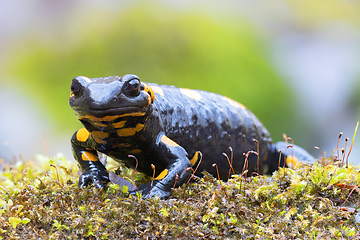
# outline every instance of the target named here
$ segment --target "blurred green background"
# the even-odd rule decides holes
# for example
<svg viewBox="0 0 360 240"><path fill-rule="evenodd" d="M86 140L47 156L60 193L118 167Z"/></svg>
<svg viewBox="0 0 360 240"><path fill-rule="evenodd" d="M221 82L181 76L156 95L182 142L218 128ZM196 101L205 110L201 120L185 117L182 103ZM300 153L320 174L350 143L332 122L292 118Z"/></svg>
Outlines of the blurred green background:
<svg viewBox="0 0 360 240"><path fill-rule="evenodd" d="M342 35L359 34L359 4L322 1L317 4L307 0L300 4L296 1L275 1L277 7L282 6L286 14L278 14L272 5L255 1L250 4L243 1L225 1L220 4L210 1L200 1L195 4L187 0L181 4L176 1L52 1L31 1L25 5L16 0L13 4L4 5L1 11L12 11L19 18L24 17L23 23L8 13L0 19L7 35L0 50L1 55L0 84L1 104L0 157L8 161L14 158L27 160L37 153L53 155L59 151L71 159L69 138L81 126L68 105L69 90L71 79L76 76L99 77L132 73L138 75L142 81L210 91L227 96L242 103L254 112L271 133L274 141L282 140L283 132L293 138L295 142L317 155L313 149L314 145L323 145L329 153L335 147L338 133L350 129L346 137L352 136L359 110L358 91L350 90L343 91L349 101L334 101L343 105L337 106L329 101L330 114L332 107L340 108L335 123L325 124L331 117L327 111L322 112L321 105L313 108L317 103L332 98L330 87L337 87L329 79L310 81L312 75L304 75L301 66L307 59L301 56L302 61L296 63L296 54L310 51L309 41L300 41L309 34L325 40L324 46L335 37L328 37L324 28L341 23L352 30ZM358 66L347 71L340 69L337 73L342 84L342 71L348 73L351 84L345 89L356 89L358 78ZM320 57L319 67L312 63L314 71L331 72L331 64L336 65L336 61L324 66ZM350 115L342 114L343 108L347 109ZM12 25L18 30L8 30ZM341 48L340 53L331 57L342 56ZM327 145L328 139L335 144ZM26 11L36 10L32 15ZM358 58L358 53L349 60ZM354 43L356 51L359 44ZM306 89L313 89L308 94Z"/></svg>

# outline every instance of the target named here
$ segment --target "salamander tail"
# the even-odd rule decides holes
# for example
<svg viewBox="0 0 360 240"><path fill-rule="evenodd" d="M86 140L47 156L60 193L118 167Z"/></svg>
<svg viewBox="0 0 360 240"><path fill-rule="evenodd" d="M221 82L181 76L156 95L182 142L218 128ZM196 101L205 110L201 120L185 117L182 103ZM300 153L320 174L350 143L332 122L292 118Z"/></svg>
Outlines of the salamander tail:
<svg viewBox="0 0 360 240"><path fill-rule="evenodd" d="M287 147L292 144L290 144L285 142L278 142L274 144L271 144L270 149L270 153L272 161L271 160L272 163L270 167L272 171L278 170L279 162L280 160L280 166L283 167L285 162L285 167L293 168L296 164L300 162L303 163L311 164L315 163L315 158L302 148L296 145L291 146L293 147ZM281 151L281 155L280 153L279 151Z"/></svg>

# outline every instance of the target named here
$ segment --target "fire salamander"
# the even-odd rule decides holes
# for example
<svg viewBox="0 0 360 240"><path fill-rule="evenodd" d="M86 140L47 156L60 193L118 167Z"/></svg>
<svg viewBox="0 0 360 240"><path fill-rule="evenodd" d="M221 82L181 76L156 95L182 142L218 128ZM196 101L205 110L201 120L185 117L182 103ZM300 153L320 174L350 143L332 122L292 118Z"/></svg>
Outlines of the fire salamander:
<svg viewBox="0 0 360 240"><path fill-rule="evenodd" d="M229 162L223 155L224 151L230 156L229 147L233 148L233 161L232 166L236 173L241 173L243 169L245 160L244 154L251 150L257 151L257 144L254 139L259 142L259 167L262 174L273 172L278 169L280 158L280 165L290 166L298 161L311 163L315 159L299 146L293 146L291 150L287 150L289 157L283 156L288 145L285 141L273 144L269 133L257 118L246 107L235 101L220 95L204 91L164 86L141 82L137 75L126 75L122 77L89 78L81 76L74 78L71 85L71 93L69 101L71 107L84 127L74 133L71 140L73 155L78 162L83 172L79 179L79 188L90 184L102 189L109 180L109 174L103 164L99 161L98 152L103 153L117 161L122 162L128 167L135 168L136 161L127 155L135 155L138 161L138 171L151 176L155 173L154 181L137 187L144 197L158 196L162 198L168 198L171 194L173 187L182 185L197 167L196 175L200 175L205 170L217 177L217 172L213 164L217 165L220 178L227 181L230 167ZM258 158L255 154L250 154L248 158L248 173L257 172ZM278 150L283 151L280 155Z"/></svg>

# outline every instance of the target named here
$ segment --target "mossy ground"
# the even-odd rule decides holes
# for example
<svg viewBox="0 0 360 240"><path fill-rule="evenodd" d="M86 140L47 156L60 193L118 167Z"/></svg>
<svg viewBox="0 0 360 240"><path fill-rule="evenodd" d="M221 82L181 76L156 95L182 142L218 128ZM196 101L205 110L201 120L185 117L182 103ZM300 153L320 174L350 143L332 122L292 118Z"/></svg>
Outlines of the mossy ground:
<svg viewBox="0 0 360 240"><path fill-rule="evenodd" d="M176 189L169 200L151 199L143 199L139 196L129 195L127 190L111 183L106 191L93 188L81 189L77 187L78 169L75 163L62 158L42 158L35 162L19 163L5 169L0 176L0 238L5 239L142 239L274 239L353 239L360 238L359 231L360 225L357 214L360 204L359 189L360 175L358 169L351 165L347 166L327 160L310 166L301 165L295 170L281 168L271 176L255 176L245 179L240 176L234 176L227 182L220 184L218 180L206 174L202 179Z"/></svg>

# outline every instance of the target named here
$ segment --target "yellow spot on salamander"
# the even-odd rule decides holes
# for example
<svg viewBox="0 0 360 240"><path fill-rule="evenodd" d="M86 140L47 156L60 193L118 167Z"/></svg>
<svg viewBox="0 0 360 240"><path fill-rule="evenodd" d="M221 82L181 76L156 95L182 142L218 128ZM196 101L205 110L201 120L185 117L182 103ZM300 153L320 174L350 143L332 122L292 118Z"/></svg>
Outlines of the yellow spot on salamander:
<svg viewBox="0 0 360 240"><path fill-rule="evenodd" d="M178 144L166 136L164 134L161 138L161 142L162 142L167 145L173 147L179 146Z"/></svg>
<svg viewBox="0 0 360 240"><path fill-rule="evenodd" d="M155 95L153 90L150 86L145 83L144 84L144 89L150 96L149 104L147 105L149 105L153 102L155 101Z"/></svg>
<svg viewBox="0 0 360 240"><path fill-rule="evenodd" d="M168 169L166 169L162 171L154 180L160 180L167 176L168 172Z"/></svg>
<svg viewBox="0 0 360 240"><path fill-rule="evenodd" d="M120 128L124 127L124 126L126 122L127 121L119 121L121 122L114 123L112 124L114 128Z"/></svg>
<svg viewBox="0 0 360 240"><path fill-rule="evenodd" d="M85 128L82 128L78 130L76 136L77 140L81 142L85 142L88 138L90 134Z"/></svg>
<svg viewBox="0 0 360 240"><path fill-rule="evenodd" d="M286 166L289 168L290 168L294 169L298 162L298 158L294 156L289 155L288 157L287 155L285 162L286 162Z"/></svg>
<svg viewBox="0 0 360 240"><path fill-rule="evenodd" d="M163 89L162 89L158 86L151 86L151 87L155 93L157 93L162 96L164 96L164 92Z"/></svg>
<svg viewBox="0 0 360 240"><path fill-rule="evenodd" d="M132 136L138 132L143 129L144 125L145 124L140 124L137 124L135 128L125 128L117 130L118 135L121 137L125 137Z"/></svg>
<svg viewBox="0 0 360 240"><path fill-rule="evenodd" d="M135 112L131 113L127 113L120 115L105 116L100 118L90 115L79 116L78 119L89 119L93 121L99 122L104 121L112 121L122 117L131 116L135 117L139 116L143 116L147 113L143 112Z"/></svg>
<svg viewBox="0 0 360 240"><path fill-rule="evenodd" d="M201 97L200 93L194 90L184 88L180 88L180 92L188 97L193 99L197 101L200 101L202 97Z"/></svg>
<svg viewBox="0 0 360 240"><path fill-rule="evenodd" d="M99 122L94 122L94 124L100 127L106 127L107 125L103 123Z"/></svg>
<svg viewBox="0 0 360 240"><path fill-rule="evenodd" d="M102 144L106 143L106 141L102 139L98 138L94 136L93 137L93 138L97 143Z"/></svg>
<svg viewBox="0 0 360 240"><path fill-rule="evenodd" d="M109 134L105 132L99 131L92 131L91 134L97 138L102 138L100 139L106 138L110 135Z"/></svg>
<svg viewBox="0 0 360 240"><path fill-rule="evenodd" d="M193 167L195 165L199 158L199 151L196 151L193 157L190 161L190 162L192 165Z"/></svg>
<svg viewBox="0 0 360 240"><path fill-rule="evenodd" d="M229 104L233 106L233 107L246 109L247 108L243 105L239 103L234 100L231 99L227 97L225 97L225 99Z"/></svg>
<svg viewBox="0 0 360 240"><path fill-rule="evenodd" d="M92 153L84 151L85 152L82 152L81 156L82 160L87 161L98 161L98 157Z"/></svg>

